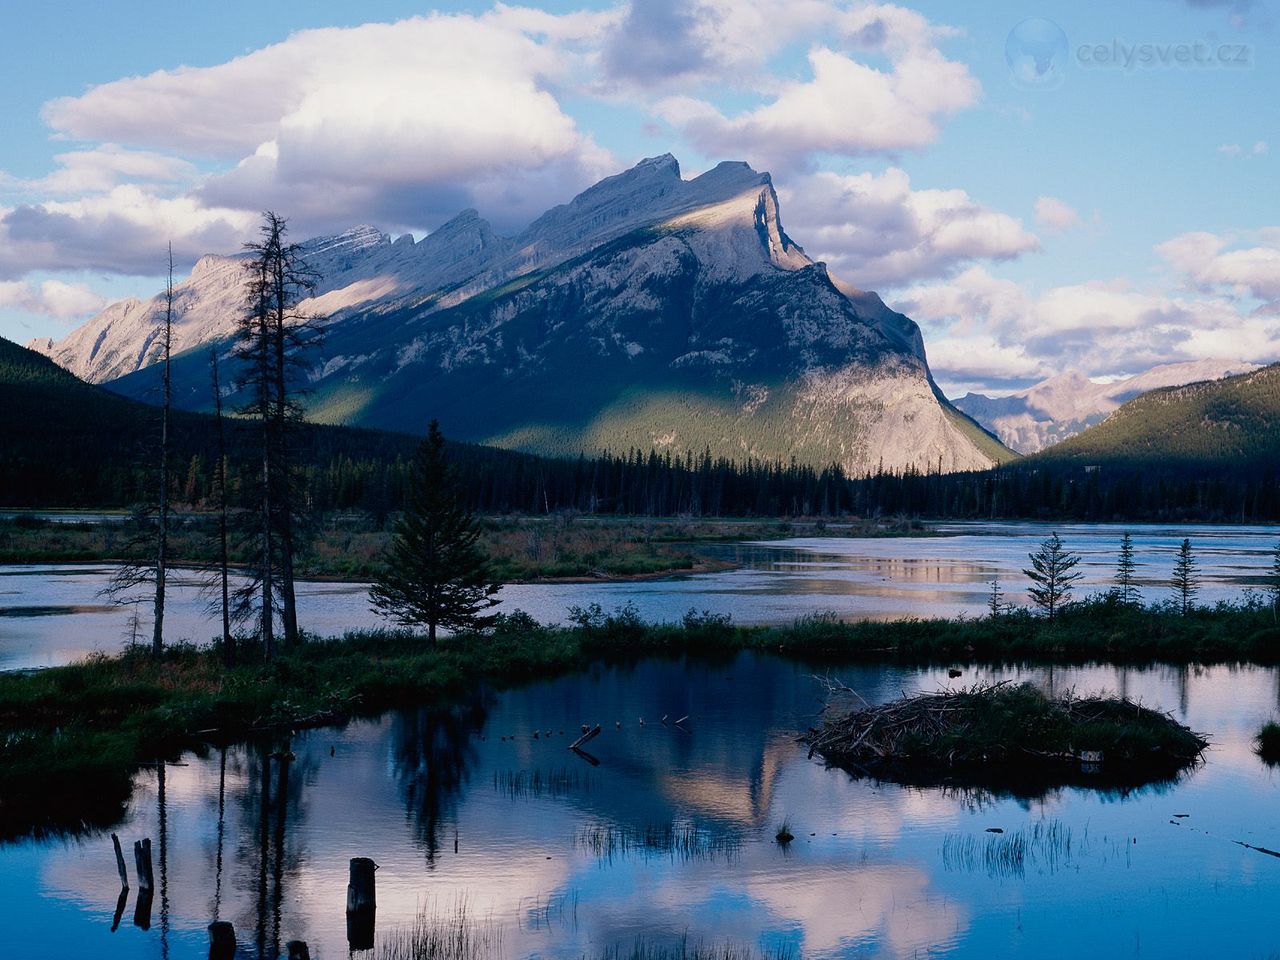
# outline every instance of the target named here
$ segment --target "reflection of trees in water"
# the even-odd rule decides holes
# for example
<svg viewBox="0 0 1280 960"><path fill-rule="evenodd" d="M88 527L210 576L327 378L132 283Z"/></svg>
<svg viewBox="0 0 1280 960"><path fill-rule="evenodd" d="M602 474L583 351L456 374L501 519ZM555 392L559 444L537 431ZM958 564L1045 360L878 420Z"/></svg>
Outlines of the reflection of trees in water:
<svg viewBox="0 0 1280 960"><path fill-rule="evenodd" d="M494 698L488 691L476 690L457 705L424 707L400 712L394 716L391 731L397 778L409 816L415 825L419 841L425 849L428 864L433 864L440 850L441 825L454 816L462 789L477 758L472 736L483 726Z"/></svg>
<svg viewBox="0 0 1280 960"><path fill-rule="evenodd" d="M290 842L290 827L305 818L304 784L310 777L316 764L307 757L294 758L287 739L274 745L267 742L237 748L227 758L234 784L234 795L227 799L227 767L221 767L217 804L220 814L215 840L214 916L220 910L223 891L223 844L226 836L228 806L233 805L239 813L231 829L237 877L232 881L236 890L251 893L252 913L235 918L237 930L253 931L241 940L251 942L258 958L277 958L281 948L282 909L287 882L297 876L302 860L302 851Z"/></svg>

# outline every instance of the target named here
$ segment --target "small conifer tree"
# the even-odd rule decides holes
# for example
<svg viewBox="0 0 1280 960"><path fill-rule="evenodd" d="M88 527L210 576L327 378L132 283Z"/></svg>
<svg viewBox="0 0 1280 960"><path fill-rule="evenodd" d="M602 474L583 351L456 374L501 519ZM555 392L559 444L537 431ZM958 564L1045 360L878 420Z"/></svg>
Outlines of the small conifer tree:
<svg viewBox="0 0 1280 960"><path fill-rule="evenodd" d="M427 626L430 644L435 645L438 627L454 630L483 628L494 619L481 612L499 603L489 561L477 544L480 531L476 518L463 506L446 459L444 439L434 419L413 463L407 508L398 523L384 559L382 575L369 591L372 605L381 614L405 626Z"/></svg>
<svg viewBox="0 0 1280 960"><path fill-rule="evenodd" d="M1073 570L1080 561L1080 557L1069 553L1064 549L1060 538L1056 532L1042 543L1039 550L1029 555L1031 567L1022 571L1033 582L1028 592L1034 604L1045 611L1050 620L1069 602L1073 586L1084 574Z"/></svg>
<svg viewBox="0 0 1280 960"><path fill-rule="evenodd" d="M1180 547L1171 580L1182 614L1186 615L1194 605L1194 600L1199 588L1199 577L1198 564L1194 557L1189 538L1184 538Z"/></svg>

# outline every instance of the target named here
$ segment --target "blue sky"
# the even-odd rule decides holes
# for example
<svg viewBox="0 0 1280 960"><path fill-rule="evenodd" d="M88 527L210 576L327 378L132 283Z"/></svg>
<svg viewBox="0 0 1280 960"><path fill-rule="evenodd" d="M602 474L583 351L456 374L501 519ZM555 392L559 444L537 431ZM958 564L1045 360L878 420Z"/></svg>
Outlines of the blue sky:
<svg viewBox="0 0 1280 960"><path fill-rule="evenodd" d="M0 335L20 341L60 337L113 298L154 293L167 240L186 267L201 253L234 251L263 206L289 213L301 235L369 221L391 232L428 231L466 205L510 231L598 178L650 155L673 152L690 176L722 159L745 159L775 176L789 233L849 283L875 290L921 323L935 374L951 394L974 387L998 393L1074 367L1101 378L1137 372L1155 363L1215 357L1260 361L1280 359L1280 215L1275 197L1280 46L1273 10L1266 3L1163 0L1104 3L864 4L836 0L579 3L512 5L313 1L206 5L66 3L9 8L0 31L0 117L7 135L0 156ZM1049 76L1019 82L1005 57L1009 33L1028 17L1051 22L1065 40Z"/></svg>

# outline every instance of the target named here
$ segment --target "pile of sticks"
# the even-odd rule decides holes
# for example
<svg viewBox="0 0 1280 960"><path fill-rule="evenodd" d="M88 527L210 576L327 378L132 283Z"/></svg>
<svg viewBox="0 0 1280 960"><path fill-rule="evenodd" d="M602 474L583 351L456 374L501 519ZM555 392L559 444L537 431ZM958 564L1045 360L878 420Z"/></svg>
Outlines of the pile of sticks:
<svg viewBox="0 0 1280 960"><path fill-rule="evenodd" d="M832 764L871 767L890 762L918 762L941 766L963 766L1019 760L1079 760L1084 751L1108 751L1108 761L1138 762L1155 742L1163 760L1189 763L1197 759L1208 743L1168 715L1119 697L1048 697L1029 684L1016 685L1009 681L915 695L872 706L850 688L827 679L828 703L820 724L801 738L811 752Z"/></svg>

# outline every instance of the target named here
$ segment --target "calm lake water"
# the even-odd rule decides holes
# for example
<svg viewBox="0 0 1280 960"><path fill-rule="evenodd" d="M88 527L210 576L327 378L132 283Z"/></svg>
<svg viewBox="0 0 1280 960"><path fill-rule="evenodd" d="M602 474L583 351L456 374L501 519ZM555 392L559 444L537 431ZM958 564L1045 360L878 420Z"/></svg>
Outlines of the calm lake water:
<svg viewBox="0 0 1280 960"><path fill-rule="evenodd" d="M830 611L849 619L919 617L985 613L991 578L1000 577L1008 600L1025 603L1027 555L1052 529L1040 524L953 524L939 528L947 536L873 539L811 538L761 543L700 545L702 554L739 563L739 569L673 579L606 583L510 585L502 590L503 610L522 609L544 622L563 622L571 606L598 602L607 610L632 602L647 621L677 621L692 607L731 614L737 623L787 623L802 615ZM99 594L111 577L111 568L93 565L0 566L0 670L61 664L95 650L117 651L133 630L132 609L108 606ZM1280 530L1269 527L1187 527L1133 526L1141 582L1149 600L1171 596L1167 584L1177 546L1184 536L1191 537L1203 572L1202 602L1238 597L1245 588L1262 586ZM367 584L303 583L298 586L299 618L304 629L319 635L338 635L349 629L385 626L367 606ZM1081 593L1107 589L1122 528L1105 525L1057 525L1069 549L1083 556ZM173 575L166 620L170 636L204 642L219 631L195 574ZM150 636L146 606L139 608L138 635Z"/></svg>
<svg viewBox="0 0 1280 960"><path fill-rule="evenodd" d="M449 915L462 903L500 957L594 958L647 936L668 947L682 941L794 950L813 957L1272 957L1280 955L1280 931L1271 920L1280 885L1280 845L1280 775L1252 754L1251 737L1280 706L1280 671L1257 668L966 668L960 683L1020 676L1052 690L1123 691L1209 735L1207 761L1178 782L1126 793L1072 787L1025 799L860 781L809 759L794 738L816 718L821 690L806 666L747 653L722 662L649 661L505 691L477 691L466 704L396 713L278 741L217 749L139 774L123 821L113 827L126 845L149 836L155 845L157 890L149 917L135 926L136 888L112 930L119 891L109 832L0 843L0 957L204 958L211 919L233 920L246 958L276 958L289 939L306 939L319 960L348 955L344 910L348 860L367 855L379 862L377 944L383 947L420 912ZM1037 525L947 527L951 536L913 539L816 539L707 548L744 564L739 570L669 581L508 587L503 601L545 620L561 620L572 603L633 604L650 620L677 620L690 606L732 613L737 622L776 622L827 609L849 618L982 612L993 575L1018 595L1026 554L1049 530ZM109 568L9 567L0 572L0 665L11 668L55 663L121 643L129 614L97 599ZM1269 528L1133 528L1149 598L1160 598L1177 542L1191 535L1204 569L1204 601L1233 596L1261 582L1277 532ZM359 585L306 584L300 592L304 624L318 634L375 624ZM872 703L947 684L945 671L864 665L832 671ZM1105 588L1120 531L1114 527L1060 526L1069 547L1085 556L1086 590ZM180 577L169 611L175 634L200 639L212 632L195 579ZM583 723L603 724L589 763L565 749ZM772 840L783 819L798 837L785 851ZM684 730L661 720L689 716Z"/></svg>
<svg viewBox="0 0 1280 960"><path fill-rule="evenodd" d="M215 750L172 767L140 773L125 821L114 828L125 842L152 837L158 886L147 931L133 925L133 897L113 933L118 885L109 834L0 845L0 914L6 957L194 958L207 956L206 925L215 917L233 921L247 957L276 957L286 939L303 938L321 960L347 955L344 908L348 858L368 855L378 862L377 942L382 945L422 909L446 915L462 901L505 957L592 958L644 935L669 946L681 941L792 948L813 957L1268 957L1280 948L1273 910L1280 891L1280 859L1239 844L1280 850L1280 777L1252 755L1249 739L1280 697L1280 675L1270 669L1035 669L1019 675L1052 689L1123 690L1212 736L1207 761L1176 784L1121 794L1074 787L1023 800L859 781L808 759L794 737L815 718L819 688L804 666L748 654L720 663L646 662L498 693L482 692L454 709L426 709L300 734L289 742ZM864 666L835 672L871 702L948 683L942 672ZM594 767L565 749L583 722L605 725L590 746ZM785 852L772 839L784 818L798 837ZM1015 676L1013 671L967 670L962 682ZM659 722L688 714L687 731ZM289 762L267 755L286 748Z"/></svg>

